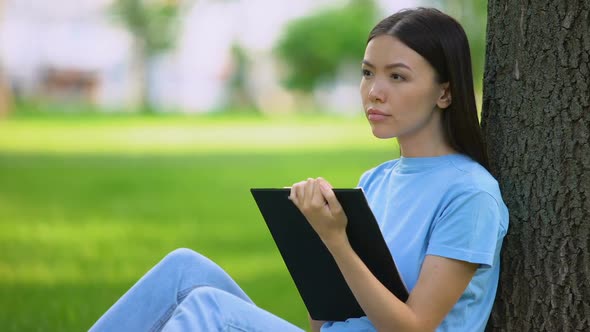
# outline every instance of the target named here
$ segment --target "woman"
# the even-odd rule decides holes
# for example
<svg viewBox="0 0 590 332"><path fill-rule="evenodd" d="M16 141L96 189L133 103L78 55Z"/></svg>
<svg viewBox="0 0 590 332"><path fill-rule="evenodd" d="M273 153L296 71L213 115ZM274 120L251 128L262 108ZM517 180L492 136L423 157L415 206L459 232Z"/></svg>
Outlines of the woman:
<svg viewBox="0 0 590 332"><path fill-rule="evenodd" d="M487 171L487 159L480 133L475 103L468 43L464 31L455 20L437 10L421 8L399 12L381 21L370 33L362 65L361 94L366 115L375 136L381 138L397 137L402 156L363 173L360 182L400 271L410 291L410 297L405 303L399 300L376 279L350 247L345 232L347 220L328 182L321 178L299 182L292 186L290 198L302 212L330 251L366 316L341 322L310 321L313 331L483 331L493 304L499 275L499 253L508 225L508 214L495 180ZM171 253L128 291L91 329L97 331L131 330L136 331L224 330L249 331L301 331L297 327L255 306L229 276L211 261L186 248Z"/></svg>

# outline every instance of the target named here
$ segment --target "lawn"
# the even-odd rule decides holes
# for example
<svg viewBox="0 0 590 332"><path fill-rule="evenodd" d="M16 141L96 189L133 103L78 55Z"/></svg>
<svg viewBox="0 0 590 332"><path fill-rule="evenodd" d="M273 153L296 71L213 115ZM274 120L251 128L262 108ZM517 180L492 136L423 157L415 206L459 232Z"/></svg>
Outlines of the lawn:
<svg viewBox="0 0 590 332"><path fill-rule="evenodd" d="M359 118L319 117L285 117L279 118L215 116L143 116L62 115L58 116L18 116L0 120L0 325L3 331L86 331L96 319L144 273L168 252L179 247L191 248L212 258L231 274L258 305L302 327L307 327L305 309L249 192L250 187L283 187L308 177L323 176L339 187L353 187L364 170L397 155L394 142L373 139L365 121Z"/></svg>

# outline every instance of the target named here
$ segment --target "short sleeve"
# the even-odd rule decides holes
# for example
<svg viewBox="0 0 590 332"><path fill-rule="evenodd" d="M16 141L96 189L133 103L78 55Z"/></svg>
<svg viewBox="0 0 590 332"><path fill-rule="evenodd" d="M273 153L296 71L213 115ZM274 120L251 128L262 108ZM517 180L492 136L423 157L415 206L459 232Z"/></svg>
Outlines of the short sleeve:
<svg viewBox="0 0 590 332"><path fill-rule="evenodd" d="M501 215L499 205L493 196L486 192L475 192L473 193L466 193L454 198L445 208L439 217L434 222L426 253L428 255L435 255L469 262L489 267L493 265L501 225Z"/></svg>

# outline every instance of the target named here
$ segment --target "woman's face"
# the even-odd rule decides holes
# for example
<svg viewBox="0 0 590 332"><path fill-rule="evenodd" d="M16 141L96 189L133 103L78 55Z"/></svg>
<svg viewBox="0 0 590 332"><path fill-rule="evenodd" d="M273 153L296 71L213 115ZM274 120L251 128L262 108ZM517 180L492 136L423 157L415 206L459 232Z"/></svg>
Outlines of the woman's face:
<svg viewBox="0 0 590 332"><path fill-rule="evenodd" d="M436 81L435 70L423 57L394 37L387 35L382 35L372 39L367 45L362 66L363 75L360 86L360 90L365 113L371 125L373 133L377 138L386 138L397 137L400 142L419 137L431 137L434 131L442 131L441 118L441 110L436 107L445 108L450 104L450 94L448 90L448 83L441 84Z"/></svg>

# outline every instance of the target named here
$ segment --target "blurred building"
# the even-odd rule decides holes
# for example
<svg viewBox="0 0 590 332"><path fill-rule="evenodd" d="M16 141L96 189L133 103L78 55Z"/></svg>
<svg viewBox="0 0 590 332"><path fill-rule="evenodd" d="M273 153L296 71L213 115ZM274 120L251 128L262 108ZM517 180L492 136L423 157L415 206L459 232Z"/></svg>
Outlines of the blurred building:
<svg viewBox="0 0 590 332"><path fill-rule="evenodd" d="M114 21L108 10L114 0L4 0L4 9L0 23L0 64L14 92L21 96L68 102L86 102L100 106L106 110L121 110L129 108L138 102L136 94L137 83L133 79L133 59L132 38L128 32ZM248 71L243 74L248 94L256 105L264 111L287 111L294 107L294 97L280 86L276 61L270 52L284 26L289 20L306 14L323 6L336 5L343 0L308 0L286 1L251 0L198 0L182 15L180 35L175 49L150 60L147 78L151 102L161 109L188 112L210 111L226 106L229 100L228 85L236 66L231 50L237 45L244 49L249 61ZM334 85L320 88L315 95L320 107L327 109L357 110L360 102L358 95L358 75L350 75L349 68L343 68L340 80ZM383 1L384 12L392 12L402 7L412 6L416 1Z"/></svg>
<svg viewBox="0 0 590 332"><path fill-rule="evenodd" d="M35 0L24 1L16 0L5 0L5 7L0 30L0 58L15 94L26 97L37 97L67 101L84 101L100 105L113 105L130 102L125 92L130 84L126 71L129 57L129 37L125 31L114 26L104 12L104 8L109 4L110 0L55 0L51 1Z"/></svg>

